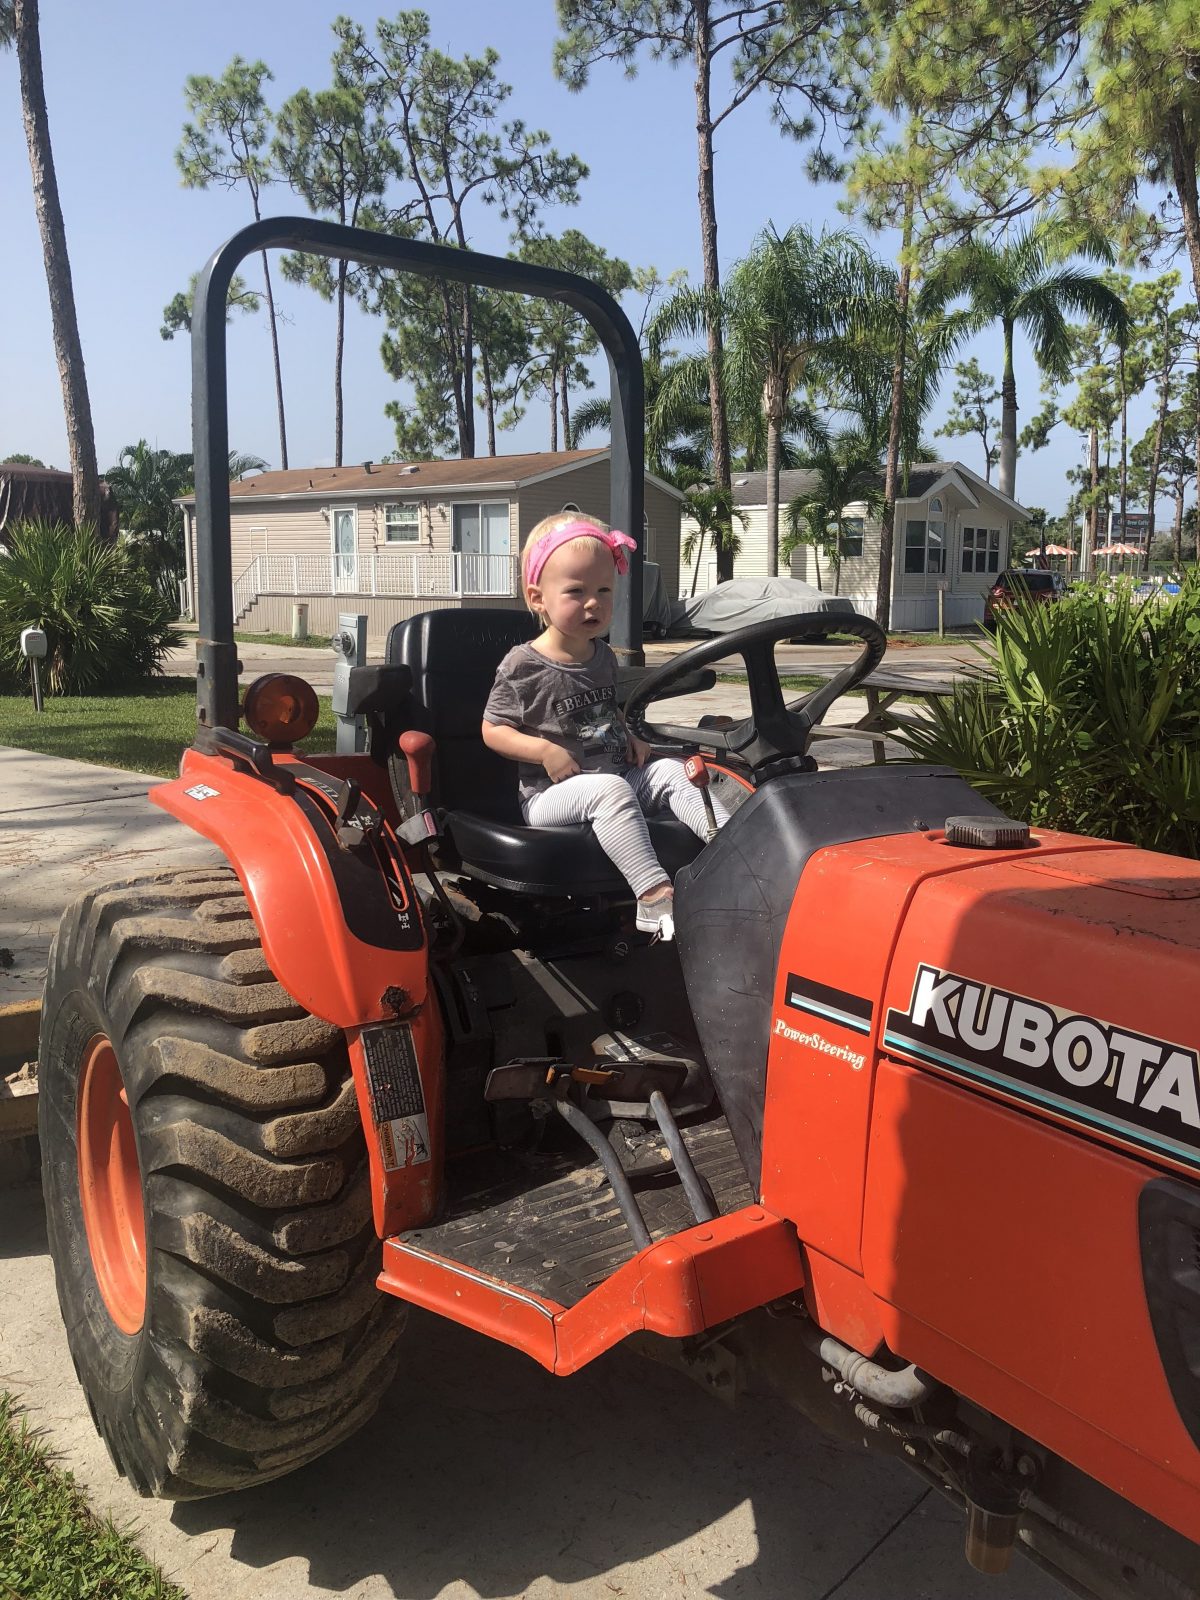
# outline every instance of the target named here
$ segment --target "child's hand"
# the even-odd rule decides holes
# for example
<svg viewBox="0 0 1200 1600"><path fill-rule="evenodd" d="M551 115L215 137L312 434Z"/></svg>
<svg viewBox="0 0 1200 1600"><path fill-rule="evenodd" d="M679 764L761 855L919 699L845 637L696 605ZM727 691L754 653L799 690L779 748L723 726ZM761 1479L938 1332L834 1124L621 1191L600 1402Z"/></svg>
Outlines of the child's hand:
<svg viewBox="0 0 1200 1600"><path fill-rule="evenodd" d="M644 767L652 753L651 746L631 732L627 730L628 759L639 768Z"/></svg>
<svg viewBox="0 0 1200 1600"><path fill-rule="evenodd" d="M544 753L542 757L542 764L552 782L557 783L582 771L579 764L567 750L550 740L546 740Z"/></svg>

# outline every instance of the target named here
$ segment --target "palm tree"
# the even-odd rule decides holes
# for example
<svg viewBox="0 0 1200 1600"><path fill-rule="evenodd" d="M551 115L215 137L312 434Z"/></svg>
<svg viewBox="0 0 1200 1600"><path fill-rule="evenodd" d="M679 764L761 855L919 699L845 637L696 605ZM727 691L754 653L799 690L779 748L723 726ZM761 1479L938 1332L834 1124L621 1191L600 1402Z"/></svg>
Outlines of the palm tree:
<svg viewBox="0 0 1200 1600"><path fill-rule="evenodd" d="M949 251L931 274L918 300L919 306L944 305L966 296L975 330L1000 320L1003 332L1002 414L998 490L1015 499L1017 446L1017 395L1013 359L1015 332L1019 326L1032 341L1035 357L1045 374L1064 381L1070 376L1070 336L1066 314L1082 314L1124 343L1128 319L1123 301L1099 276L1066 265L1072 256L1111 262L1113 252L1099 236L1068 233L1061 222L1050 216L1016 233L1008 243L999 244L973 239Z"/></svg>
<svg viewBox="0 0 1200 1600"><path fill-rule="evenodd" d="M710 538L720 560L722 553L727 553L731 565L740 550L740 537L732 525L735 518L745 527L746 515L734 506L732 491L703 484L694 484L687 490L680 508L681 517L696 523L696 529L685 536L681 548L682 562L694 564L690 595L695 595L705 538Z"/></svg>
<svg viewBox="0 0 1200 1600"><path fill-rule="evenodd" d="M64 401L65 420L73 484L73 514L77 525L98 525L100 514L100 490L92 419L65 232L48 125L41 59L38 0L0 0L0 47L17 47L22 111L32 174L35 206L40 231L50 303L54 344Z"/></svg>
<svg viewBox="0 0 1200 1600"><path fill-rule="evenodd" d="M884 504L884 488L880 465L880 440L850 429L812 453L805 465L816 473L813 483L790 501L784 511L787 530L780 551L786 560L800 542L813 545L820 588L820 567L816 553L823 549L832 556L835 577L834 594L839 592L842 554L848 529L847 506L862 504L869 519L880 514Z"/></svg>
<svg viewBox="0 0 1200 1600"><path fill-rule="evenodd" d="M710 412L708 406L708 369L706 357L679 357L654 345L644 355L646 465L656 474L676 483L681 473L687 484L707 475L711 458ZM589 433L612 431L609 399L594 395L575 408L570 445L575 449Z"/></svg>
<svg viewBox="0 0 1200 1600"><path fill-rule="evenodd" d="M724 385L730 412L746 417L760 411L766 431L768 573L774 576L778 565L778 515L780 448L790 404L803 385L827 371L844 369L853 359L856 327L868 314L880 292L881 268L860 239L844 229L816 235L798 223L781 235L772 227L761 233L749 255L735 266L720 294L720 315L725 334ZM710 308L705 293L685 288L672 297L655 319L654 332L659 339L703 331ZM731 562L718 566L721 578L733 575Z"/></svg>

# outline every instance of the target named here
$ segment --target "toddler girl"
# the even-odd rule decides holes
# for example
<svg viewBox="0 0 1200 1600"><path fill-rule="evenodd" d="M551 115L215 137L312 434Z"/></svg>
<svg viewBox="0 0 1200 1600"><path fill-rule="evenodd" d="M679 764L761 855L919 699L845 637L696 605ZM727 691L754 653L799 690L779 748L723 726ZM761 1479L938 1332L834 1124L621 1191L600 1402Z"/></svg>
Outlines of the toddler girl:
<svg viewBox="0 0 1200 1600"><path fill-rule="evenodd" d="M681 760L649 760L650 747L629 732L617 707L617 660L603 637L611 623L615 575L628 571L627 551L636 541L572 511L545 519L533 529L522 557L523 594L528 608L540 618L544 630L537 640L514 647L501 663L483 715L482 735L489 748L520 764L520 799L526 823L537 828L589 821L601 846L637 897L637 927L669 940L674 935L672 886L653 849L644 815L665 805L702 839L708 838L702 794L687 780ZM718 826L728 821L728 811L712 798Z"/></svg>

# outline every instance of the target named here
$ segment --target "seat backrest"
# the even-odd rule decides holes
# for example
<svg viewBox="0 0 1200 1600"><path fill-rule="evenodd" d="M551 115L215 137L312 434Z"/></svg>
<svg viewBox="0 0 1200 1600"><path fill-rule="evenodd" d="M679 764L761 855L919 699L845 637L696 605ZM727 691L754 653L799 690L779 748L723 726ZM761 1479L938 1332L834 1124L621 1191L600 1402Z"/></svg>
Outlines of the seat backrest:
<svg viewBox="0 0 1200 1600"><path fill-rule="evenodd" d="M436 742L435 803L449 810L465 810L513 824L521 821L517 798L517 764L495 754L484 745L480 733L483 711L500 661L512 647L537 636L537 621L524 610L446 608L420 614L395 624L388 632L386 662L409 667L413 678L412 694L424 713L418 720Z"/></svg>

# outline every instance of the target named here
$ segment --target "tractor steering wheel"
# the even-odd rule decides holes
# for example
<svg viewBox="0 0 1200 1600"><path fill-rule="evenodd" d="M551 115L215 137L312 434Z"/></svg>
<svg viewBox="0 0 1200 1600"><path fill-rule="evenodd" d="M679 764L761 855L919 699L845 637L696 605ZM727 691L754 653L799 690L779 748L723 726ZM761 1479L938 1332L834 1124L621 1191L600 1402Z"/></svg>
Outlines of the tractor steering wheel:
<svg viewBox="0 0 1200 1600"><path fill-rule="evenodd" d="M831 616L824 611L772 618L699 643L646 676L629 696L624 713L632 731L654 745L676 745L691 750L703 745L741 758L761 779L777 762L806 755L813 731L836 699L867 677L880 663L886 650L886 635L875 621L856 614ZM665 695L684 676L735 653L741 656L746 668L751 709L749 717L728 729L648 723L644 712L650 702ZM846 632L862 640L863 647L857 660L843 668L826 684L787 704L784 699L772 649L779 640Z"/></svg>

